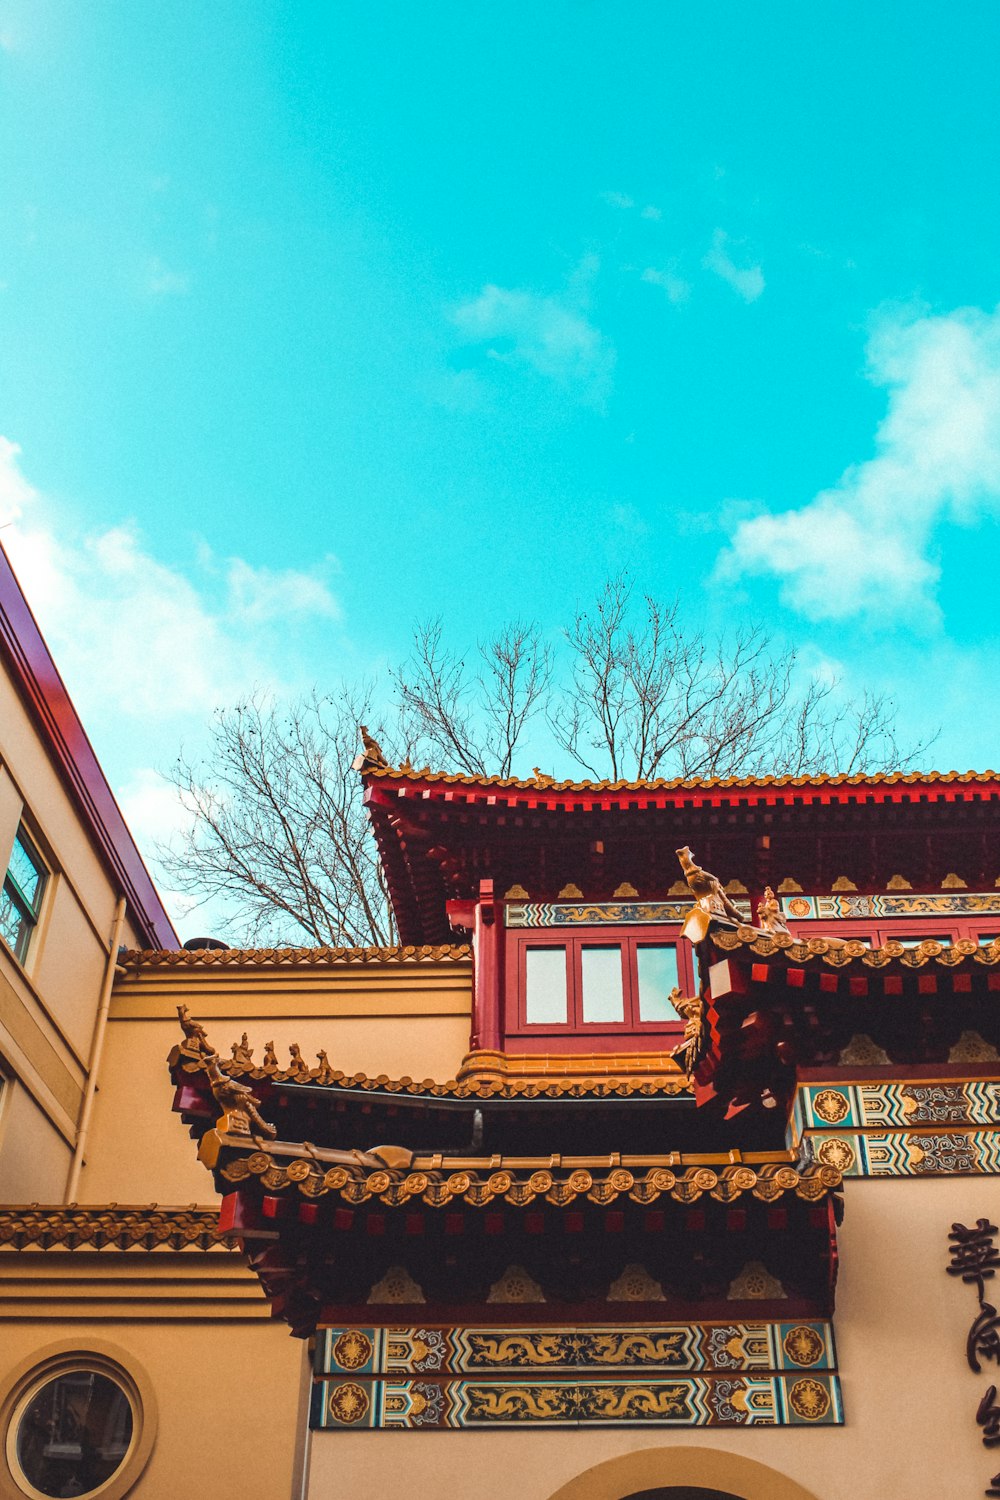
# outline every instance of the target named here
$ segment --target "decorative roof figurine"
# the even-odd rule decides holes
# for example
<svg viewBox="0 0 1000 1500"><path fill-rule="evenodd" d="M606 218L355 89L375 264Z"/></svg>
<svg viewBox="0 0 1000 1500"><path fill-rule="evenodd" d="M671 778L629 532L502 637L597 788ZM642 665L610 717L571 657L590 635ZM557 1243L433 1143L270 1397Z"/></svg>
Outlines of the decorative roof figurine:
<svg viewBox="0 0 1000 1500"><path fill-rule="evenodd" d="M189 1016L187 1004L178 1004L176 1008L179 1021L183 1031L185 1040L181 1045L181 1053L195 1058L206 1054L214 1056L214 1050L208 1041L204 1026Z"/></svg>
<svg viewBox="0 0 1000 1500"><path fill-rule="evenodd" d="M694 943L700 942L707 934L711 921L720 919L739 925L744 925L744 919L727 894L718 878L695 864L689 846L676 851L688 887L695 898L695 905L685 922L681 933Z"/></svg>
<svg viewBox="0 0 1000 1500"><path fill-rule="evenodd" d="M771 887L767 886L764 891L764 895L757 907L757 926L773 935L777 934L790 935L788 926L781 909L780 903Z"/></svg>
<svg viewBox="0 0 1000 1500"><path fill-rule="evenodd" d="M668 998L676 1011L686 1021L683 1040L671 1053L687 1074L693 1073L701 1051L704 1028L704 1001L699 997L684 997L679 987L675 986L671 991Z"/></svg>
<svg viewBox="0 0 1000 1500"><path fill-rule="evenodd" d="M248 1034L244 1030L240 1042L231 1044L232 1059L235 1062L247 1064L252 1064L252 1050L248 1045Z"/></svg>
<svg viewBox="0 0 1000 1500"><path fill-rule="evenodd" d="M214 1098L223 1112L215 1128L225 1134L257 1138L251 1128L251 1123L264 1135L273 1139L277 1133L276 1128L264 1120L258 1112L256 1099L251 1088L234 1079L229 1078L220 1071L218 1055L212 1054L208 1059L206 1070Z"/></svg>
<svg viewBox="0 0 1000 1500"><path fill-rule="evenodd" d="M371 735L365 725L359 724L359 732L363 747L363 753L358 755L353 762L353 769L359 771L377 769L388 769L388 762L379 744Z"/></svg>

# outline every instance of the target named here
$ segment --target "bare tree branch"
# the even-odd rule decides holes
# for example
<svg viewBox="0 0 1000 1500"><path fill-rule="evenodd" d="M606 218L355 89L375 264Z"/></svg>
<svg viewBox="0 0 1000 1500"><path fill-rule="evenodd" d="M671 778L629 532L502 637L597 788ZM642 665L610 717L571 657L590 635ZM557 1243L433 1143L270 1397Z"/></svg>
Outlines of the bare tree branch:
<svg viewBox="0 0 1000 1500"><path fill-rule="evenodd" d="M390 904L353 765L360 721L377 724L376 735L395 758L426 759L438 770L510 777L527 753L561 752L568 767L596 779L700 778L838 772L853 774L907 768L926 752L931 741L904 748L897 738L894 706L886 695L869 691L851 701L836 679L806 674L792 649L778 646L759 624L749 623L716 640L686 623L678 602L638 597L627 572L607 581L592 607L576 609L557 652L550 650L536 624L514 620L480 642L470 661L447 646L440 618L416 628L410 658L389 675L397 703L381 723L374 689L343 690L337 698L315 695L281 710L259 694L217 714L205 764L192 765L181 756L169 776L193 817L189 833L159 856L175 888L205 900L218 898L231 914L230 930L255 943L275 938L322 944L382 944L395 940Z"/></svg>

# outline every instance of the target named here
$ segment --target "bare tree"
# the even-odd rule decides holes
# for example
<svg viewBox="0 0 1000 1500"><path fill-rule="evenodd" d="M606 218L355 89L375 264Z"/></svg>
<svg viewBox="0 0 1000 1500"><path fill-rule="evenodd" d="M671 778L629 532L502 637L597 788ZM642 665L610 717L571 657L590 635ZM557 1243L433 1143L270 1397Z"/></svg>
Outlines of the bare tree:
<svg viewBox="0 0 1000 1500"><path fill-rule="evenodd" d="M590 609L577 609L557 650L550 649L536 625L514 620L480 643L469 663L446 644L440 619L418 627L409 659L389 676L396 703L381 715L375 689L343 690L337 698L315 696L281 709L257 695L217 714L205 764L179 759L170 776L192 816L191 828L177 846L159 853L174 888L220 904L230 915L228 931L249 942L291 938L315 944L384 944L394 940L392 916L353 761L361 721L376 724L375 734L398 763L407 757L477 777L513 775L531 745L539 758L563 759L567 774L624 779L879 771L906 767L927 749L927 743L904 750L897 740L892 702L877 692L846 701L838 681L804 673L793 650L778 646L758 624L742 626L716 641L685 623L679 604L636 596L627 574L609 580Z"/></svg>
<svg viewBox="0 0 1000 1500"><path fill-rule="evenodd" d="M400 705L400 729L413 754L426 755L434 764L478 776L511 776L514 757L529 722L543 706L551 683L551 655L536 626L513 620L477 647L477 668L469 670L463 658L444 646L442 621L438 617L416 628L411 657L392 674Z"/></svg>
<svg viewBox="0 0 1000 1500"><path fill-rule="evenodd" d="M744 625L713 643L703 631L682 625L678 600L667 605L647 595L635 609L631 579L624 573L607 581L592 609L578 609L565 633L571 666L566 684L549 699L548 720L557 746L589 776L599 779L646 779L674 775L701 777L894 769L927 748L920 745L904 755L895 736L893 707L885 695L866 693L860 701L844 701L836 679L800 681L796 651L779 647L759 624Z"/></svg>
<svg viewBox="0 0 1000 1500"><path fill-rule="evenodd" d="M168 775L191 815L191 824L177 844L159 849L159 858L176 890L219 903L231 916L222 925L249 943L294 939L314 945L390 944L395 938L391 909L352 762L357 751L359 722L372 714L366 692L348 692L338 699L316 695L281 709L258 693L215 715L207 763L193 764L181 756Z"/></svg>

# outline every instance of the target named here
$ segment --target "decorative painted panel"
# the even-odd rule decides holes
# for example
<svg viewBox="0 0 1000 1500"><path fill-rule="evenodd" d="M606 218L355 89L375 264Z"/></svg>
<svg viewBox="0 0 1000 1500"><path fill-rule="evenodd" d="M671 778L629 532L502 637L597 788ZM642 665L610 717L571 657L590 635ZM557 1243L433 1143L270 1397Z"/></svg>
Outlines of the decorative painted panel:
<svg viewBox="0 0 1000 1500"><path fill-rule="evenodd" d="M921 1083L899 1082L867 1084L800 1086L796 1096L794 1118L798 1134L811 1129L885 1129L894 1127L971 1125L1000 1126L1000 1081L986 1081Z"/></svg>
<svg viewBox="0 0 1000 1500"><path fill-rule="evenodd" d="M975 1080L954 1082L894 1082L800 1085L796 1093L788 1134L789 1149L798 1150L800 1166L822 1164L834 1166L846 1176L913 1176L947 1174L1000 1174L1000 1080Z"/></svg>
<svg viewBox="0 0 1000 1500"><path fill-rule="evenodd" d="M974 893L965 890L933 893L893 892L870 894L809 895L797 894L780 898L783 915L797 920L860 920L872 918L915 918L986 916L1000 915L1000 892Z"/></svg>
<svg viewBox="0 0 1000 1500"><path fill-rule="evenodd" d="M957 1175L1000 1175L1000 1132L991 1131L905 1132L807 1133L800 1146L800 1162L833 1165L845 1177Z"/></svg>
<svg viewBox="0 0 1000 1500"><path fill-rule="evenodd" d="M693 905L693 900L681 898L666 902L560 903L508 904L505 911L505 923L508 928L538 928L610 925L683 924ZM752 908L748 901L735 899L734 904L749 922Z"/></svg>
<svg viewBox="0 0 1000 1500"><path fill-rule="evenodd" d="M315 1371L322 1375L394 1375L569 1370L775 1371L836 1368L832 1326L827 1322L760 1323L754 1324L671 1324L631 1328L620 1325L597 1325L584 1328L548 1327L521 1329L504 1326L323 1329L316 1338Z"/></svg>
<svg viewBox="0 0 1000 1500"><path fill-rule="evenodd" d="M570 1425L694 1427L764 1425L836 1425L844 1422L838 1377L832 1375L778 1376L714 1376L607 1380L594 1378L477 1380L473 1379L323 1379L314 1385L310 1425L314 1429L451 1429L530 1428Z"/></svg>

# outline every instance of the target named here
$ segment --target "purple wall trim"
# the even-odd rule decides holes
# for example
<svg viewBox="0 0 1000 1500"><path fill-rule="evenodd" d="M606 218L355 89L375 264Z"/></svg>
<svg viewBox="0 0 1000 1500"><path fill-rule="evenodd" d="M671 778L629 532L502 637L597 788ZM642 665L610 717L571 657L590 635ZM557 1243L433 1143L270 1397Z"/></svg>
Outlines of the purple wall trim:
<svg viewBox="0 0 1000 1500"><path fill-rule="evenodd" d="M0 543L0 649L10 664L15 684L44 741L54 765L92 835L100 857L128 904L129 914L151 948L178 948L179 940L119 808L5 552Z"/></svg>

